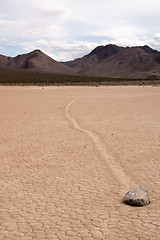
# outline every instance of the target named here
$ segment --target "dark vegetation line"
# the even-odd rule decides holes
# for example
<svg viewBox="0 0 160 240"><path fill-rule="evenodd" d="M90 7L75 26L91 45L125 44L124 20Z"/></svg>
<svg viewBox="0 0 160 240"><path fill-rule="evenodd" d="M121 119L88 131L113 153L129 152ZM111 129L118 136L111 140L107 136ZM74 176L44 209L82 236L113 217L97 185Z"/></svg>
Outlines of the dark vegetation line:
<svg viewBox="0 0 160 240"><path fill-rule="evenodd" d="M57 75L49 73L31 72L32 71L17 70L5 68L0 68L0 85L38 85L42 86L43 85L66 85L66 86L70 85L74 86L79 85L93 86L106 85L160 85L160 79L127 79L111 78L93 77L79 76L61 75Z"/></svg>

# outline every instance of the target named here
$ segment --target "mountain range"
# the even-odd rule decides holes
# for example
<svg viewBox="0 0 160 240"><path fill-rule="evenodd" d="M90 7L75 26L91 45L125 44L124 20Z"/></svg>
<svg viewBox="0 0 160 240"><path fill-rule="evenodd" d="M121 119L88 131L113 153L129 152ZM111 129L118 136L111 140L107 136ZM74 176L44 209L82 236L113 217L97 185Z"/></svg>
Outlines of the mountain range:
<svg viewBox="0 0 160 240"><path fill-rule="evenodd" d="M64 75L78 75L98 77L121 78L128 78L153 79L160 78L160 52L151 48L148 45L136 47L120 47L115 45L109 44L110 45L96 47L93 51L81 58L76 59L72 61L61 63L56 61L39 50L35 50L27 54L19 55L15 57L7 57L3 55L0 55L0 67L11 68L25 70L40 72L44 72Z"/></svg>
<svg viewBox="0 0 160 240"><path fill-rule="evenodd" d="M26 70L38 72L44 72L58 74L74 75L76 74L75 70L65 65L60 63L43 53L43 52L39 50L35 50L27 54L18 55L18 56L11 58L13 57L7 57L3 55L0 55L0 67L12 68L16 70Z"/></svg>

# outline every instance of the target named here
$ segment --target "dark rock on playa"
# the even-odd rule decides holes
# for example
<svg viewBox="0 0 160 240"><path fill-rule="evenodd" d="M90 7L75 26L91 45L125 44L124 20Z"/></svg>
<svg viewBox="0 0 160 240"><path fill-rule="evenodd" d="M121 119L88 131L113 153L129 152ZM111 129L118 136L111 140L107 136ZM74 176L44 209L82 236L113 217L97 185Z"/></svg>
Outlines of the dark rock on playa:
<svg viewBox="0 0 160 240"><path fill-rule="evenodd" d="M144 206L149 204L150 202L149 194L147 190L144 186L140 186L130 191L125 195L124 200L125 203L132 206Z"/></svg>

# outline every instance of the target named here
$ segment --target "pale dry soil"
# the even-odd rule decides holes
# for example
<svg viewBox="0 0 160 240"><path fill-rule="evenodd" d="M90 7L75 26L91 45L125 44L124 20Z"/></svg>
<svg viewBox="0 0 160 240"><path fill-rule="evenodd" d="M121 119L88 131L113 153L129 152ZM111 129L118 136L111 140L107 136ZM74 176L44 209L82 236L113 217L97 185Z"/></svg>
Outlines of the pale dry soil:
<svg viewBox="0 0 160 240"><path fill-rule="evenodd" d="M0 239L17 240L41 240L45 239L56 240L75 240L110 239L133 240L160 239L160 87L21 87L8 87L0 86ZM147 188L152 199L151 204L145 207L132 207L124 204L122 200L127 191L142 184Z"/></svg>

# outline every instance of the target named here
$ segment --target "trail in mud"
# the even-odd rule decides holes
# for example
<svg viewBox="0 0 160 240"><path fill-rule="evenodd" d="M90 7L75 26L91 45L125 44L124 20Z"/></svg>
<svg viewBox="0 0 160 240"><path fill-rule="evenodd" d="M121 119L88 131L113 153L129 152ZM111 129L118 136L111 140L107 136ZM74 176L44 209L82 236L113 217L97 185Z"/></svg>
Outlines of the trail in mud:
<svg viewBox="0 0 160 240"><path fill-rule="evenodd" d="M65 115L67 119L71 122L75 129L76 129L83 132L91 138L95 145L97 149L105 160L106 163L109 170L112 174L123 187L130 187L132 184L133 186L133 181L128 177L119 164L108 152L106 148L106 146L101 140L99 136L92 131L84 128L79 124L75 118L71 115L70 110L71 105L77 101L79 99L75 99L68 103L68 104L65 108Z"/></svg>

